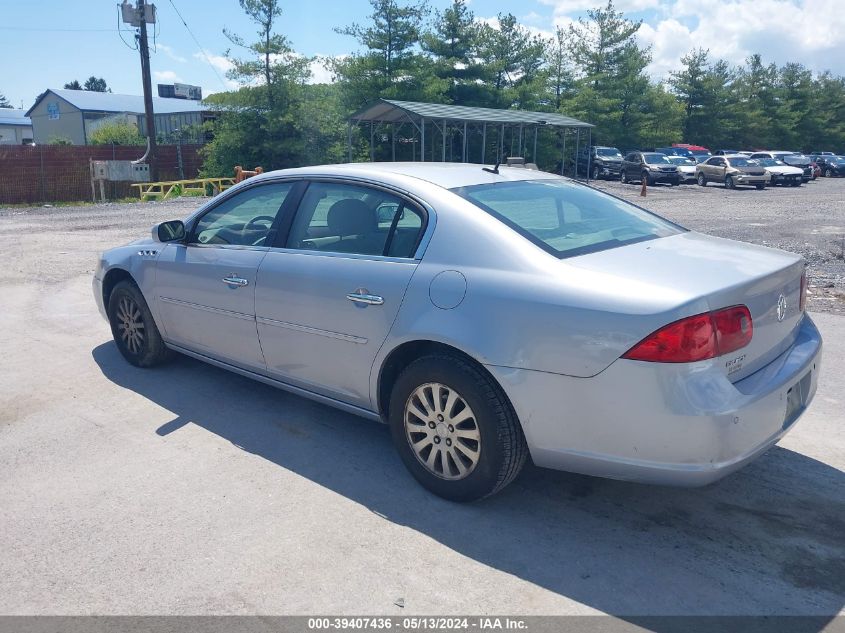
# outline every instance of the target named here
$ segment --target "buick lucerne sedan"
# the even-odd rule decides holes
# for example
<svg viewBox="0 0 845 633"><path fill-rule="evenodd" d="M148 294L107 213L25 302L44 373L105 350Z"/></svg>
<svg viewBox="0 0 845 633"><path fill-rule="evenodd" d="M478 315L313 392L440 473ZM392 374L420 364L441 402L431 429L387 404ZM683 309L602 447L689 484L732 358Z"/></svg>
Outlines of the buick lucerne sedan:
<svg viewBox="0 0 845 633"><path fill-rule="evenodd" d="M568 179L530 169L437 163L389 163L326 166L278 171L251 178L208 201L188 218L155 225L151 237L104 253L94 276L94 296L111 329L118 349L129 363L149 368L176 351L350 412L387 423L395 446L412 475L431 492L452 500L472 500L497 492L514 479L528 458L539 466L639 482L695 486L718 480L763 453L789 430L814 397L820 368L822 338L804 308L806 281L804 260L790 253L695 233L624 201Z"/></svg>

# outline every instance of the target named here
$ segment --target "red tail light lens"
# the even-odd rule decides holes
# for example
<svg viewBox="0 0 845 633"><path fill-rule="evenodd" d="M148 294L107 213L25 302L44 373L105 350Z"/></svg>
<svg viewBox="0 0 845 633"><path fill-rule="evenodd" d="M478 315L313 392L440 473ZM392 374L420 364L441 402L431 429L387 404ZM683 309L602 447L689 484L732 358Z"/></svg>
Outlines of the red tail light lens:
<svg viewBox="0 0 845 633"><path fill-rule="evenodd" d="M805 309L807 290L808 283L806 269L801 278L800 288L799 309L802 313Z"/></svg>
<svg viewBox="0 0 845 633"><path fill-rule="evenodd" d="M683 363L704 360L732 352L745 346L752 340L753 328L750 312L746 306L734 306L716 311L692 316L667 325L648 336L622 356L623 358L650 362Z"/></svg>

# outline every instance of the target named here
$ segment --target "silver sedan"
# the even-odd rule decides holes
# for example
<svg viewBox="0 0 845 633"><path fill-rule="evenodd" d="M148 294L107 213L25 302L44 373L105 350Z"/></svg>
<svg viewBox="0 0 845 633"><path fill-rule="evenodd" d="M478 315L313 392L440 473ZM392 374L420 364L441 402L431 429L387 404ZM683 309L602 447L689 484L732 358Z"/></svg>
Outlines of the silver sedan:
<svg viewBox="0 0 845 633"><path fill-rule="evenodd" d="M328 165L279 171L252 178L207 202L188 218L155 225L151 237L104 253L93 280L95 298L126 361L141 367L155 366L175 351L388 425L396 448L413 476L430 491L452 500L472 500L497 492L513 480L529 457L539 466L635 481L702 486L736 470L774 445L792 426L814 397L820 368L822 338L804 309L805 263L794 254L694 233L626 202L570 180L532 170L437 163Z"/></svg>

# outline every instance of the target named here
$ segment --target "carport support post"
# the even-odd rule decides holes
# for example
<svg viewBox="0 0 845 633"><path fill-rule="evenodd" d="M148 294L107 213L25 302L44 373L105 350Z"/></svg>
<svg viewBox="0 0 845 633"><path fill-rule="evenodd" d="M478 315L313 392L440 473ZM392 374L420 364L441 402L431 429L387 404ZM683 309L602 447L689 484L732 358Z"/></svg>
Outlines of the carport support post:
<svg viewBox="0 0 845 633"><path fill-rule="evenodd" d="M574 164L574 173L576 180L578 177L578 164L577 164L579 152L580 144L580 128L576 128L576 144Z"/></svg>
<svg viewBox="0 0 845 633"><path fill-rule="evenodd" d="M352 125L351 121L348 121L347 126L347 132L348 154L348 162L352 163Z"/></svg>
<svg viewBox="0 0 845 633"><path fill-rule="evenodd" d="M565 166L566 144L566 136L567 128L562 128L562 151L561 172L561 176L565 175Z"/></svg>
<svg viewBox="0 0 845 633"><path fill-rule="evenodd" d="M467 163L467 123L465 120L463 128L463 145L462 158L462 162Z"/></svg>
<svg viewBox="0 0 845 633"><path fill-rule="evenodd" d="M420 158L421 162L425 162L425 119L421 117L420 133L421 139L420 146L421 144Z"/></svg>
<svg viewBox="0 0 845 633"><path fill-rule="evenodd" d="M519 131L519 137L518 156L522 156L524 160L523 143L523 124L520 124Z"/></svg>
<svg viewBox="0 0 845 633"><path fill-rule="evenodd" d="M482 137L481 160L481 164L485 164L486 143L487 129L487 125L485 122L483 125Z"/></svg>
<svg viewBox="0 0 845 633"><path fill-rule="evenodd" d="M499 155L497 159L497 163L501 163L503 159L504 143L504 138L505 126L503 122L500 129L499 144Z"/></svg>
<svg viewBox="0 0 845 633"><path fill-rule="evenodd" d="M370 120L370 161L374 163L374 122Z"/></svg>
<svg viewBox="0 0 845 633"><path fill-rule="evenodd" d="M443 118L442 123L442 150L441 154L442 158L442 162L446 162L446 131L447 121Z"/></svg>
<svg viewBox="0 0 845 633"><path fill-rule="evenodd" d="M590 180L591 163L592 155L590 150L591 144L591 129L588 128L588 135L587 170L586 180L588 184Z"/></svg>
<svg viewBox="0 0 845 633"><path fill-rule="evenodd" d="M535 126L534 131L534 136L532 156L532 162L537 164L537 160L536 156L537 150L538 126Z"/></svg>
<svg viewBox="0 0 845 633"><path fill-rule="evenodd" d="M395 162L396 160L396 126L395 122L391 122L391 145L392 161Z"/></svg>

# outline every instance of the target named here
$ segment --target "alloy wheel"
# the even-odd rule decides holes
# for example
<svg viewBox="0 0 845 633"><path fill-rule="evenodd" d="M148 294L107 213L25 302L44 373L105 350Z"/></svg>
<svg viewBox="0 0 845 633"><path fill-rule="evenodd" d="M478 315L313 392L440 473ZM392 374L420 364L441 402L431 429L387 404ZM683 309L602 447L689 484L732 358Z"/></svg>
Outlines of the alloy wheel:
<svg viewBox="0 0 845 633"><path fill-rule="evenodd" d="M467 402L458 392L446 385L434 382L421 385L412 392L405 405L404 418L405 436L418 461L431 473L440 478L450 480L460 480L470 475L477 465L481 454L481 434L475 415Z"/></svg>
<svg viewBox="0 0 845 633"><path fill-rule="evenodd" d="M124 296L119 299L116 311L117 327L121 340L129 351L133 354L140 354L143 349L145 341L145 327L143 321L141 310L135 301L129 297Z"/></svg>

